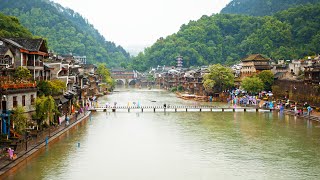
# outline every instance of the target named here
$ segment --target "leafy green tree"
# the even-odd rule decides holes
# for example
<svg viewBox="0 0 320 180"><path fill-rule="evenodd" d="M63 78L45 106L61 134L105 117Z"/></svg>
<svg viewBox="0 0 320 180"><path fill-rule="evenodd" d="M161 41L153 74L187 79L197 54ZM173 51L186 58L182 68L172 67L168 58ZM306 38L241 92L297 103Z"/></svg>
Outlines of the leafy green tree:
<svg viewBox="0 0 320 180"><path fill-rule="evenodd" d="M21 66L15 69L14 78L18 80L29 80L32 76L30 72L26 67Z"/></svg>
<svg viewBox="0 0 320 180"><path fill-rule="evenodd" d="M42 96L37 98L35 108L36 106L36 114L35 112L34 118L38 120L38 125L41 126L45 124L48 125L53 121L54 114L58 111L54 100L52 96Z"/></svg>
<svg viewBox="0 0 320 180"><path fill-rule="evenodd" d="M98 65L97 72L102 78L102 82L107 83L107 87L110 88L114 88L115 84L115 82L112 78L110 73L105 64L101 63Z"/></svg>
<svg viewBox="0 0 320 180"><path fill-rule="evenodd" d="M125 69L127 69L127 64L125 62L121 62L120 64L120 68L121 67Z"/></svg>
<svg viewBox="0 0 320 180"><path fill-rule="evenodd" d="M26 28L21 25L17 17L9 16L3 15L5 14L0 13L0 37L19 37L32 38L32 33ZM2 6L2 1L1 4Z"/></svg>
<svg viewBox="0 0 320 180"><path fill-rule="evenodd" d="M256 76L262 81L264 85L264 90L270 91L271 89L272 91L272 86L274 81L274 77L273 73L269 70L265 70L261 72Z"/></svg>
<svg viewBox="0 0 320 180"><path fill-rule="evenodd" d="M24 132L26 128L26 124L28 119L25 113L25 110L23 106L17 106L17 107L13 109L13 111L11 115L11 118L14 124L14 130L18 133L20 134Z"/></svg>
<svg viewBox="0 0 320 180"><path fill-rule="evenodd" d="M247 77L243 79L241 85L242 88L250 93L257 93L263 90L264 86L264 85L260 78L256 77Z"/></svg>
<svg viewBox="0 0 320 180"><path fill-rule="evenodd" d="M232 71L230 68L222 66L221 64L217 64L209 66L209 73L204 75L203 79L203 83L206 90L207 91L222 92L222 91L232 87L234 86L234 76Z"/></svg>
<svg viewBox="0 0 320 180"><path fill-rule="evenodd" d="M279 11L285 10L298 5L308 4L309 3L313 4L319 2L319 0L281 0L283 1L275 0L232 0L228 5L221 10L221 13L236 14L243 14L257 16L262 16L271 15Z"/></svg>
<svg viewBox="0 0 320 180"><path fill-rule="evenodd" d="M38 95L40 96L44 95L47 96L52 95L50 96L55 96L62 95L63 91L64 90L66 89L66 85L63 81L56 79L57 80L45 81L39 81L37 85L38 89Z"/></svg>

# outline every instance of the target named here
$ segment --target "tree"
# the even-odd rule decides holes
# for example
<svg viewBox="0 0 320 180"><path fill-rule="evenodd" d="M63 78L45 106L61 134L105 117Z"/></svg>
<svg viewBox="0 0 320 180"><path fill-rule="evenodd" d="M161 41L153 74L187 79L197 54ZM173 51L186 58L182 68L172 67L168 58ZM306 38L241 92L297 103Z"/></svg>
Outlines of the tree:
<svg viewBox="0 0 320 180"><path fill-rule="evenodd" d="M274 77L273 73L269 70L265 70L263 71L256 76L263 82L264 86L264 90L270 91L272 87L274 81Z"/></svg>
<svg viewBox="0 0 320 180"><path fill-rule="evenodd" d="M49 96L49 95L53 96L62 95L64 89L66 89L66 83L60 80L52 80L50 81L41 81L37 84L39 96L46 95L44 96Z"/></svg>
<svg viewBox="0 0 320 180"><path fill-rule="evenodd" d="M12 122L14 123L14 128L17 133L21 134L26 128L27 116L25 114L25 110L23 106L17 106L17 107L13 109L13 111L11 115Z"/></svg>
<svg viewBox="0 0 320 180"><path fill-rule="evenodd" d="M26 67L21 66L19 67L15 70L14 77L15 78L18 80L29 80L32 76L30 72Z"/></svg>
<svg viewBox="0 0 320 180"><path fill-rule="evenodd" d="M20 37L20 38L24 37L28 38L32 38L32 33L27 29L21 25L18 19L18 18L11 16L7 16L1 13L0 14L0 33L0 37ZM2 6L4 2L0 2L1 4Z"/></svg>
<svg viewBox="0 0 320 180"><path fill-rule="evenodd" d="M101 63L98 65L97 72L102 78L102 82L107 83L107 87L109 88L113 88L115 85L115 83L111 76L111 75L105 64Z"/></svg>
<svg viewBox="0 0 320 180"><path fill-rule="evenodd" d="M209 66L209 73L204 75L203 79L203 83L206 90L207 91L222 92L222 91L232 87L233 85L234 87L234 76L232 71L230 68L222 66L221 64L217 64Z"/></svg>
<svg viewBox="0 0 320 180"><path fill-rule="evenodd" d="M61 95L66 88L66 83L60 80L56 79L54 80L48 81L51 89L51 94L49 94L53 96L57 95Z"/></svg>
<svg viewBox="0 0 320 180"><path fill-rule="evenodd" d="M49 124L52 122L54 115L54 113L58 111L54 100L52 96L40 96L42 97L38 97L36 101L36 112L34 116L34 118L38 120L38 122L37 122L39 126L46 124L48 125Z"/></svg>
<svg viewBox="0 0 320 180"><path fill-rule="evenodd" d="M155 81L154 75L150 74L147 74L147 80L148 82L152 82Z"/></svg>
<svg viewBox="0 0 320 180"><path fill-rule="evenodd" d="M260 78L256 77L247 77L242 80L241 87L245 90L251 93L257 93L263 90L264 85Z"/></svg>

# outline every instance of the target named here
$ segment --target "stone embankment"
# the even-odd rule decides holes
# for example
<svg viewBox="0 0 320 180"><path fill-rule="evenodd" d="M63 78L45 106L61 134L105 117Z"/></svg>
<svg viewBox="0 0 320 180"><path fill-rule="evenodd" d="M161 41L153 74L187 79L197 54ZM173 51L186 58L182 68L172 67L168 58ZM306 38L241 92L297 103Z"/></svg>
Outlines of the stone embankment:
<svg viewBox="0 0 320 180"><path fill-rule="evenodd" d="M7 176L11 173L15 171L21 166L22 166L26 163L31 159L40 153L44 150L46 146L57 141L61 135L62 136L65 133L79 124L79 123L84 121L88 119L91 113L92 112L88 111L72 118L71 117L70 124L66 126L65 122L50 132L49 132L47 136L37 137L34 138L36 139L30 139L30 142L26 142L28 143L27 150L19 148L15 153L17 156L17 158L13 160L10 160L9 157L6 157L0 161L0 179L2 179Z"/></svg>

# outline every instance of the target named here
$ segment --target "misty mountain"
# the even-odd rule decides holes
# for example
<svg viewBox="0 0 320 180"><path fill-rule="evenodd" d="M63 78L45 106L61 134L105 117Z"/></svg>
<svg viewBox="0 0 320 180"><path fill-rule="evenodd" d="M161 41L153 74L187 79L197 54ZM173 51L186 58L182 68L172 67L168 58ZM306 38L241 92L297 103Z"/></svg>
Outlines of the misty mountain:
<svg viewBox="0 0 320 180"><path fill-rule="evenodd" d="M122 62L126 63L130 60L130 55L121 46L117 46L114 42L107 41L88 21L78 13L69 8L65 8L58 4L47 0L27 0L29 1L21 0L0 0L0 12L9 15L17 17L23 26L27 27L35 36L40 36L47 39L49 49L59 54L66 54L73 53L74 55L87 56L88 61L93 63L100 62L108 63L108 66L116 66Z"/></svg>
<svg viewBox="0 0 320 180"><path fill-rule="evenodd" d="M262 54L273 59L292 59L301 58L319 53L320 47L320 4L308 4L304 6L300 6L276 13L272 16L254 16L231 14L217 14L210 16L204 16L196 21L191 21L187 24L182 25L179 31L165 38L160 38L152 46L145 49L144 52L133 58L133 69L144 70L150 67L156 67L157 65L176 66L176 57L179 55L183 56L183 63L184 67L209 65L218 63L225 64L231 64L239 62L240 59L250 54Z"/></svg>

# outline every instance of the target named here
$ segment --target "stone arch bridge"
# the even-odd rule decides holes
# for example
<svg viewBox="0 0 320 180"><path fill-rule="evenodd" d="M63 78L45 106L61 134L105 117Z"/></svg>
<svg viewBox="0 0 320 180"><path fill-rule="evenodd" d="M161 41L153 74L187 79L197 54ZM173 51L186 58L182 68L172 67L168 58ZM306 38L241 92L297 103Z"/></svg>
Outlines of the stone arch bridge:
<svg viewBox="0 0 320 180"><path fill-rule="evenodd" d="M137 75L135 71L126 71L123 69L112 69L111 74L112 78L115 80L117 85L136 85L138 81L137 79Z"/></svg>

